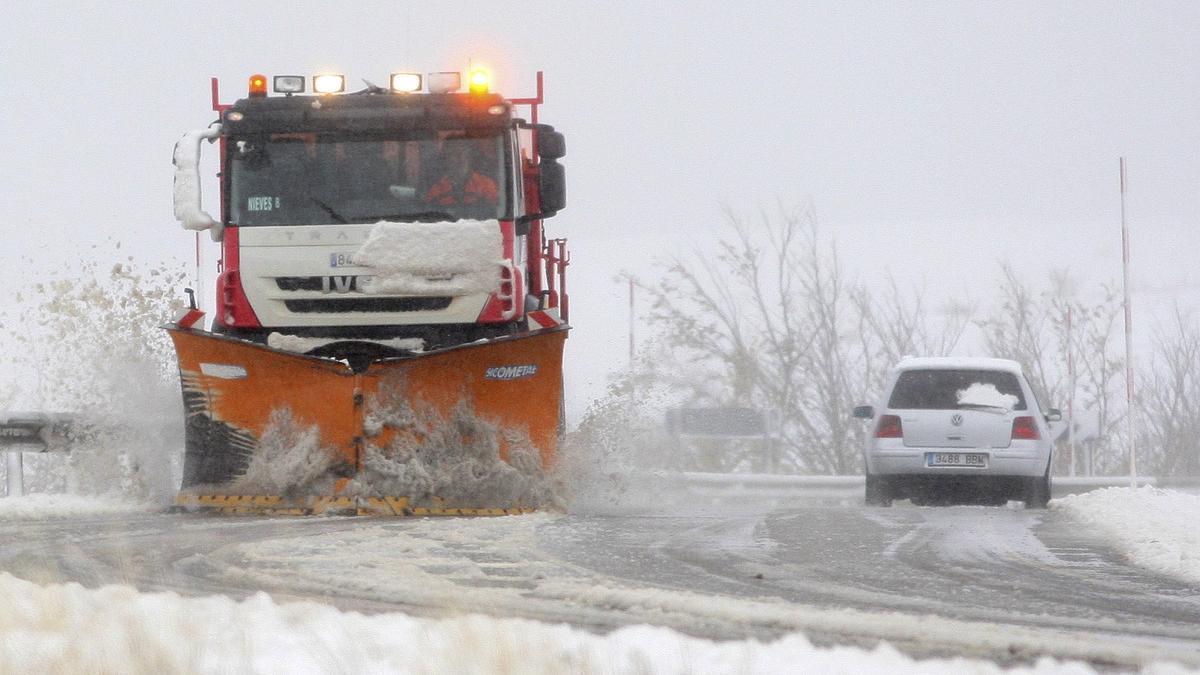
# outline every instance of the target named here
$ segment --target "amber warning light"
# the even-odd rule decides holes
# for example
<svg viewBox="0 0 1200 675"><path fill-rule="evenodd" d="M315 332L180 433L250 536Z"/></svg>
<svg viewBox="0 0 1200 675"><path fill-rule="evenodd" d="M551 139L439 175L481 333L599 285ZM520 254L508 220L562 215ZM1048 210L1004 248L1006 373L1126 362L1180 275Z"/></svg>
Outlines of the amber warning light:
<svg viewBox="0 0 1200 675"><path fill-rule="evenodd" d="M484 94L488 93L490 84L490 74L486 71L482 69L475 69L470 72L468 80L469 82L469 91L474 94Z"/></svg>
<svg viewBox="0 0 1200 675"><path fill-rule="evenodd" d="M266 76L259 74L254 74L249 79L249 97L265 97L267 94L267 80Z"/></svg>

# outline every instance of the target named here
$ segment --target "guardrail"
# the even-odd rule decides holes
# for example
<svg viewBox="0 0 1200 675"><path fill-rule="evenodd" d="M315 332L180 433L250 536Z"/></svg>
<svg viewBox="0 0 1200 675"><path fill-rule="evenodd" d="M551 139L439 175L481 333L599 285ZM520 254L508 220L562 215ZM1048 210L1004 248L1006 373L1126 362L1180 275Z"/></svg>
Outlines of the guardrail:
<svg viewBox="0 0 1200 675"><path fill-rule="evenodd" d="M0 449L6 453L6 496L20 496L24 494L23 453L68 452L72 416L64 414L0 411Z"/></svg>
<svg viewBox="0 0 1200 675"><path fill-rule="evenodd" d="M679 479L690 492L721 499L743 497L790 499L802 498L821 499L862 499L865 478L860 475L835 476L819 475L813 476L760 474L730 474L686 472L679 475ZM1052 497L1061 497L1107 487L1127 487L1132 483L1129 476L1093 477L1052 477ZM1188 485L1189 481L1181 479L1161 480L1154 477L1138 477L1138 485Z"/></svg>

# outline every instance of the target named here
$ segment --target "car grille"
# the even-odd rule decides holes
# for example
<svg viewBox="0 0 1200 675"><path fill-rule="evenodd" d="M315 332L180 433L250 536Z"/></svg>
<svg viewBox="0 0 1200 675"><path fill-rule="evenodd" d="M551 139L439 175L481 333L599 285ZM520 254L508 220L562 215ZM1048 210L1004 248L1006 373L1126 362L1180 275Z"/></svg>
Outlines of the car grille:
<svg viewBox="0 0 1200 675"><path fill-rule="evenodd" d="M354 312L387 313L441 310L446 308L453 302L451 297L411 297L381 298L364 298L296 299L283 301L289 311L296 313L349 313Z"/></svg>

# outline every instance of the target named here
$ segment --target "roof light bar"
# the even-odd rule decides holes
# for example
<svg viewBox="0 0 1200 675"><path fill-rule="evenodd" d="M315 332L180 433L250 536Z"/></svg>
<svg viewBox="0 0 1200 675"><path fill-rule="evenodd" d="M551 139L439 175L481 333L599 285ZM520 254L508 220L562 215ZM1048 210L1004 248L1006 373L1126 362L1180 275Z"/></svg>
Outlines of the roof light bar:
<svg viewBox="0 0 1200 675"><path fill-rule="evenodd" d="M422 75L414 73L397 72L390 75L390 85L392 92L409 93L420 91L422 84Z"/></svg>
<svg viewBox="0 0 1200 675"><path fill-rule="evenodd" d="M432 94L440 94L456 92L460 90L462 85L462 77L460 72L436 72L428 74L428 91Z"/></svg>
<svg viewBox="0 0 1200 675"><path fill-rule="evenodd" d="M306 77L297 75L276 75L273 79L273 92L286 94L301 93L305 92Z"/></svg>
<svg viewBox="0 0 1200 675"><path fill-rule="evenodd" d="M345 79L344 75L338 74L318 74L313 76L313 91L319 94L329 94L340 93L345 90Z"/></svg>

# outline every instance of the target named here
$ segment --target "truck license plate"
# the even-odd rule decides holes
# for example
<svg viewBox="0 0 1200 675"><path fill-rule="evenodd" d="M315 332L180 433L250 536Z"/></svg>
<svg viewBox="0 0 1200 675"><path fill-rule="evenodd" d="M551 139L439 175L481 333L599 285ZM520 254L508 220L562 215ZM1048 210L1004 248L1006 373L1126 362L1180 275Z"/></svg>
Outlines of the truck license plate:
<svg viewBox="0 0 1200 675"><path fill-rule="evenodd" d="M927 466L933 467L944 466L953 466L974 467L983 468L987 466L987 455L982 453L927 453Z"/></svg>
<svg viewBox="0 0 1200 675"><path fill-rule="evenodd" d="M332 268L336 268L358 266L352 259L352 253L330 253L330 265Z"/></svg>

